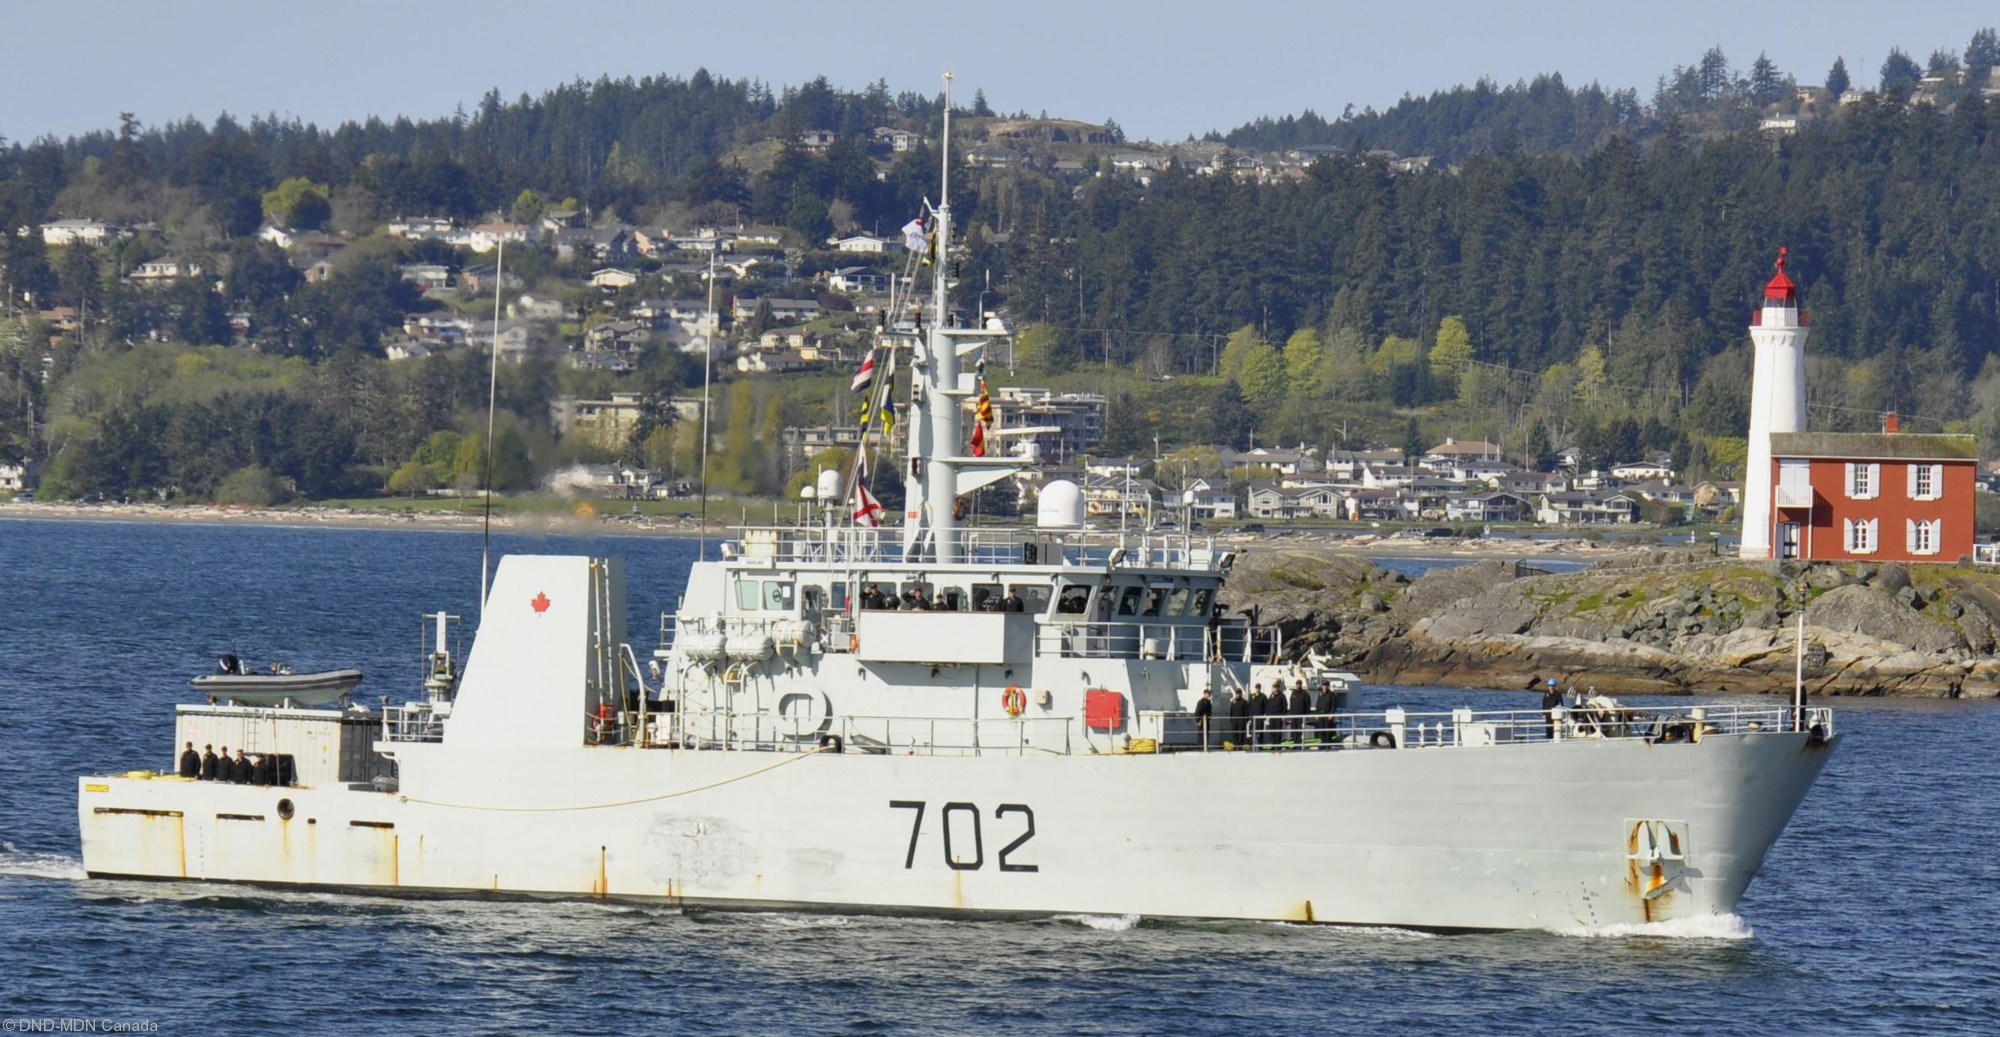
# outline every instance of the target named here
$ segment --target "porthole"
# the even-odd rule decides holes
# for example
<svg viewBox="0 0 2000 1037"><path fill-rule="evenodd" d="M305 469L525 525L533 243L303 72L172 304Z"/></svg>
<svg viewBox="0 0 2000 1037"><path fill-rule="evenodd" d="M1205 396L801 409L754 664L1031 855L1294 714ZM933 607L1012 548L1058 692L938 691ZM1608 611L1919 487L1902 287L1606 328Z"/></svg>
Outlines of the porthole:
<svg viewBox="0 0 2000 1037"><path fill-rule="evenodd" d="M289 798L278 800L276 811L279 817L283 820L289 821L293 818L295 811L293 802Z"/></svg>

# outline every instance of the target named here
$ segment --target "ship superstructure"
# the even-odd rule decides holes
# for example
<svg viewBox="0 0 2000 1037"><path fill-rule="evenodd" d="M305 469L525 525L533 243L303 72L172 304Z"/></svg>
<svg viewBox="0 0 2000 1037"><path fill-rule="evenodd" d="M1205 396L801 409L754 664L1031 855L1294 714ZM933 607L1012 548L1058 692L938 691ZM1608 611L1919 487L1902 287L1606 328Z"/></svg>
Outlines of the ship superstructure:
<svg viewBox="0 0 2000 1037"><path fill-rule="evenodd" d="M978 528L959 522L963 497L1026 462L983 445L981 357L1008 329L987 315L955 320L949 304L950 206L940 201L911 252L932 276L922 317L894 310L870 359L869 415L901 407L909 431L907 456L891 459L865 440L853 466L820 479L814 511L796 525L749 529L691 568L684 596L649 645L627 637L622 566L604 557L512 556L501 561L461 674L440 615L422 696L378 711L201 704L180 709L175 743L218 741L290 757L288 785L261 785L132 774L78 780L84 866L92 876L258 882L290 886L646 898L686 904L985 916L1076 912L1307 921L1465 929L1624 923L1730 912L1837 741L1829 710L1764 704L1639 712L1604 702L1534 711L1357 712L1350 677L1297 659L1226 588L1237 554L1212 538L1088 529L1075 485L1045 485L1033 526ZM1253 718L1232 715L1239 696L1280 684L1307 693ZM870 485L892 472L907 485L900 521L884 522Z"/></svg>

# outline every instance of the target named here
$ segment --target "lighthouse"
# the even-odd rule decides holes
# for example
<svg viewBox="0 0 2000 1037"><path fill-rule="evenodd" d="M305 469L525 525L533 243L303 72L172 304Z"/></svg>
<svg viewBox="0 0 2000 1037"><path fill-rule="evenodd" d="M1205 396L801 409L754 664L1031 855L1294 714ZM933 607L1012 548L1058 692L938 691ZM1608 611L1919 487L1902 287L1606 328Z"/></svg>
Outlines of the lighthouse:
<svg viewBox="0 0 2000 1037"><path fill-rule="evenodd" d="M1787 249L1780 247L1773 278L1766 285L1761 307L1754 315L1750 328L1754 351L1753 380L1744 489L1740 557L1762 559L1772 557L1773 513L1773 462L1771 434L1804 431L1805 393L1804 347L1809 333L1806 315L1799 306L1796 287L1785 271Z"/></svg>

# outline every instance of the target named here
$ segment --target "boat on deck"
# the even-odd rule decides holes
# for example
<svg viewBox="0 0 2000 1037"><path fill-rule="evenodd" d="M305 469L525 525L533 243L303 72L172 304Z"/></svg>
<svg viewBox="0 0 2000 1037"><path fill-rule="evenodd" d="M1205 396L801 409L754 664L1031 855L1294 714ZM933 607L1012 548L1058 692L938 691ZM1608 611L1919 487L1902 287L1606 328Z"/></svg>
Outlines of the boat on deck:
<svg viewBox="0 0 2000 1037"><path fill-rule="evenodd" d="M190 679L190 687L216 701L222 701L245 706L277 706L308 707L328 704L342 700L363 680L363 670L351 668L300 673L280 664L273 664L266 673L247 670L235 655L225 655L220 662L217 672Z"/></svg>

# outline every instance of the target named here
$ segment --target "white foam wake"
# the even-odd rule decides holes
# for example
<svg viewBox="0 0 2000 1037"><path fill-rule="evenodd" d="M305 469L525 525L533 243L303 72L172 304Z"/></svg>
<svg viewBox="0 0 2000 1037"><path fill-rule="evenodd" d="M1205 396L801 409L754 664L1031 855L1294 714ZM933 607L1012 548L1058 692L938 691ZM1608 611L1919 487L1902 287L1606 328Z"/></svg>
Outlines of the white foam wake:
<svg viewBox="0 0 2000 1037"><path fill-rule="evenodd" d="M1754 932L1738 915L1732 914L1706 915L1643 923L1621 923L1598 926L1582 926L1552 929L1557 935L1585 938L1651 938L1695 940L1742 941L1754 938Z"/></svg>
<svg viewBox="0 0 2000 1037"><path fill-rule="evenodd" d="M1139 924L1141 916L1134 914L1116 916L1081 914L1054 915L1054 920L1083 926L1101 931L1114 932L1128 931Z"/></svg>
<svg viewBox="0 0 2000 1037"><path fill-rule="evenodd" d="M0 875L15 875L40 878L71 880L79 880L87 877L78 859L64 855L27 852L20 851L12 842L0 842Z"/></svg>

